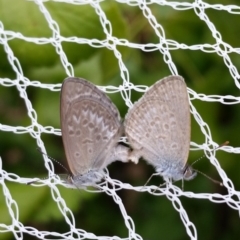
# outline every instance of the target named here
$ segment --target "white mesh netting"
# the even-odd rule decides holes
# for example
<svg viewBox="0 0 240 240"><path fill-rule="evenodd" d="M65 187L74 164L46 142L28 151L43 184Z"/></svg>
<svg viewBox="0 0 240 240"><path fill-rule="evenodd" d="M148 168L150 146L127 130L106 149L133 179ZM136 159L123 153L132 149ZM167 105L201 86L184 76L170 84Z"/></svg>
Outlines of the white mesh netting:
<svg viewBox="0 0 240 240"><path fill-rule="evenodd" d="M87 1L81 0L51 1L13 1L1 0L0 5L0 52L1 56L0 73L0 140L1 150L0 181L1 187L0 210L0 239L91 239L236 239L240 237L239 224L240 194L238 153L240 152L238 137L240 116L239 105L240 100L239 93L239 23L240 6L233 5L211 4L201 1L178 2L168 1ZM68 76L83 77L93 82L103 90L108 93L119 108L123 117L136 99L152 84L161 78L172 74L183 75L188 86L192 119L192 135L189 162L191 163L205 153L207 157L194 165L195 168L222 182L225 187L220 187L199 174L193 181L184 183L184 190L181 183L169 183L158 188L163 179L155 176L147 186L143 185L154 170L143 161L137 165L132 164L114 163L109 167L108 184L102 183L103 192L67 189L55 174L61 173L62 169L46 157L36 151L37 147L56 159L64 158L60 137L59 110L59 93L62 80ZM39 181L30 186L25 184L32 180L46 176L46 170L51 178ZM227 140L231 141L229 145L213 151L218 145Z"/></svg>

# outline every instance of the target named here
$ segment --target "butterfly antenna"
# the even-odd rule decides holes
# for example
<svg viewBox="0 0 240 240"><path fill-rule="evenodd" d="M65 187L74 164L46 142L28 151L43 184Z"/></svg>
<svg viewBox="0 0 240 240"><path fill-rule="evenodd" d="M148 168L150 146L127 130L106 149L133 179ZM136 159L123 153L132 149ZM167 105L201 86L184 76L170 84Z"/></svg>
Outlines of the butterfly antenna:
<svg viewBox="0 0 240 240"><path fill-rule="evenodd" d="M30 184L40 181L38 180L34 180L32 181L27 183L27 185L32 185ZM45 178L41 178L41 180L44 180L49 178L47 177L43 177Z"/></svg>
<svg viewBox="0 0 240 240"><path fill-rule="evenodd" d="M225 142L221 144L212 150L211 151L217 150L218 149L229 144L229 141L225 141ZM200 160L204 158L205 157L207 156L205 155L202 156L191 164L191 166L192 166ZM196 171L195 168L194 170Z"/></svg>
<svg viewBox="0 0 240 240"><path fill-rule="evenodd" d="M224 186L223 183L214 179L202 172L198 170L194 169L193 170L199 173L207 178L213 182L221 186Z"/></svg>
<svg viewBox="0 0 240 240"><path fill-rule="evenodd" d="M202 156L193 162L190 166L192 166L196 163L202 159L206 157L206 155L204 155Z"/></svg>
<svg viewBox="0 0 240 240"><path fill-rule="evenodd" d="M71 174L67 168L58 161L55 159L46 154L47 153L42 152L40 148L37 148L38 151L42 154L46 156L50 159L55 162L59 165L65 170L66 170L66 171L70 177L71 175ZM27 185L30 185L35 182L40 181L38 180L34 181L32 181L27 183ZM41 178L41 180L44 180L49 178L47 177L43 177L45 178Z"/></svg>
<svg viewBox="0 0 240 240"><path fill-rule="evenodd" d="M229 141L225 141L225 142L218 146L216 149L221 148L223 146L225 146L229 144Z"/></svg>
<svg viewBox="0 0 240 240"><path fill-rule="evenodd" d="M66 170L67 173L71 175L69 171L65 166L55 159L43 152L42 152L40 148L37 148L38 151L42 154L46 156L51 160L58 164L59 165L65 170Z"/></svg>
<svg viewBox="0 0 240 240"><path fill-rule="evenodd" d="M207 178L213 182L221 186L224 186L223 183L214 179L202 172L196 169L192 169L195 171L199 173ZM212 151L215 150L216 150L220 148L229 144L229 141L225 141L225 142L221 144L217 147L212 150ZM196 162L197 162L203 158L207 156L204 155L191 164L192 167Z"/></svg>

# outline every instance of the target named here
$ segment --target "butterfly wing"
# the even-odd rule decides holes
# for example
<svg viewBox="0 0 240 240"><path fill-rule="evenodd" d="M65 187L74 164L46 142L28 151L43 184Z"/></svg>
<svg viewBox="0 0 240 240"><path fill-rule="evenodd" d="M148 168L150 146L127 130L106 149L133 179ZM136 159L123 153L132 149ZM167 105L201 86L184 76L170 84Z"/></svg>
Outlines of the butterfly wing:
<svg viewBox="0 0 240 240"><path fill-rule="evenodd" d="M133 157L137 158L142 157L154 166L155 166L158 172L168 175L168 177L177 178L178 171L182 170L186 163L188 157L190 141L190 114L187 90L184 80L179 76L169 76L155 83L134 105L129 111L125 120L125 132L128 138L130 145L133 149Z"/></svg>
<svg viewBox="0 0 240 240"><path fill-rule="evenodd" d="M89 82L83 79L70 77L65 80L62 86L61 95L61 123L62 135L65 152L69 166L73 175L82 175L92 170L98 170L105 167L109 163L109 159L111 156L111 152L114 148L122 133L122 128L120 120L120 115L116 107L106 95L95 86Z"/></svg>

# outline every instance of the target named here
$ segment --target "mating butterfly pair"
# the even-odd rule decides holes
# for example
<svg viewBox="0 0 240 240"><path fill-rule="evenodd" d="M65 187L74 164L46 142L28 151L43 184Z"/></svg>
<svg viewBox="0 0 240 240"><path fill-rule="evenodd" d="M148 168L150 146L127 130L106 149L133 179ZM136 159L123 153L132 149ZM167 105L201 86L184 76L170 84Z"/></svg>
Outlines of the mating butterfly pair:
<svg viewBox="0 0 240 240"><path fill-rule="evenodd" d="M162 176L175 180L186 179L192 179L196 174L191 167L186 164L188 156L190 143L190 112L186 85L182 77L178 76L169 76L157 82L152 86L148 90L134 105L128 112L123 124L118 110L106 94L100 90L93 84L83 79L70 77L63 82L61 93L61 125L63 142L68 163L72 174L71 178L71 182L78 187L92 185L101 180L103 169L112 162L118 160L125 162L132 161L136 163L142 157L156 168L157 173ZM131 149L118 143L118 142L124 131L128 139Z"/></svg>

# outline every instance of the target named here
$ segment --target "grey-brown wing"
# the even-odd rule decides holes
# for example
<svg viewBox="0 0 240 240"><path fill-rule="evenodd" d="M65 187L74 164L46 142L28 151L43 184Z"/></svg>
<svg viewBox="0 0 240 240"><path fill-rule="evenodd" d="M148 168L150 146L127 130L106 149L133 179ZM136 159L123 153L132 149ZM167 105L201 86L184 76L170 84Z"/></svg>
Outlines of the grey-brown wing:
<svg viewBox="0 0 240 240"><path fill-rule="evenodd" d="M190 141L190 114L187 90L184 80L179 76L170 76L155 83L134 105L129 111L125 120L125 131L131 146L137 154L155 166L158 165L168 166L169 164L178 165L183 167L187 161Z"/></svg>
<svg viewBox="0 0 240 240"><path fill-rule="evenodd" d="M94 85L84 79L74 78L67 78L63 84L61 94L61 125L64 148L68 163L73 175L83 174L93 169L98 169L106 166L108 162L108 153L116 144L121 134L121 129L120 116L118 110L108 97Z"/></svg>

